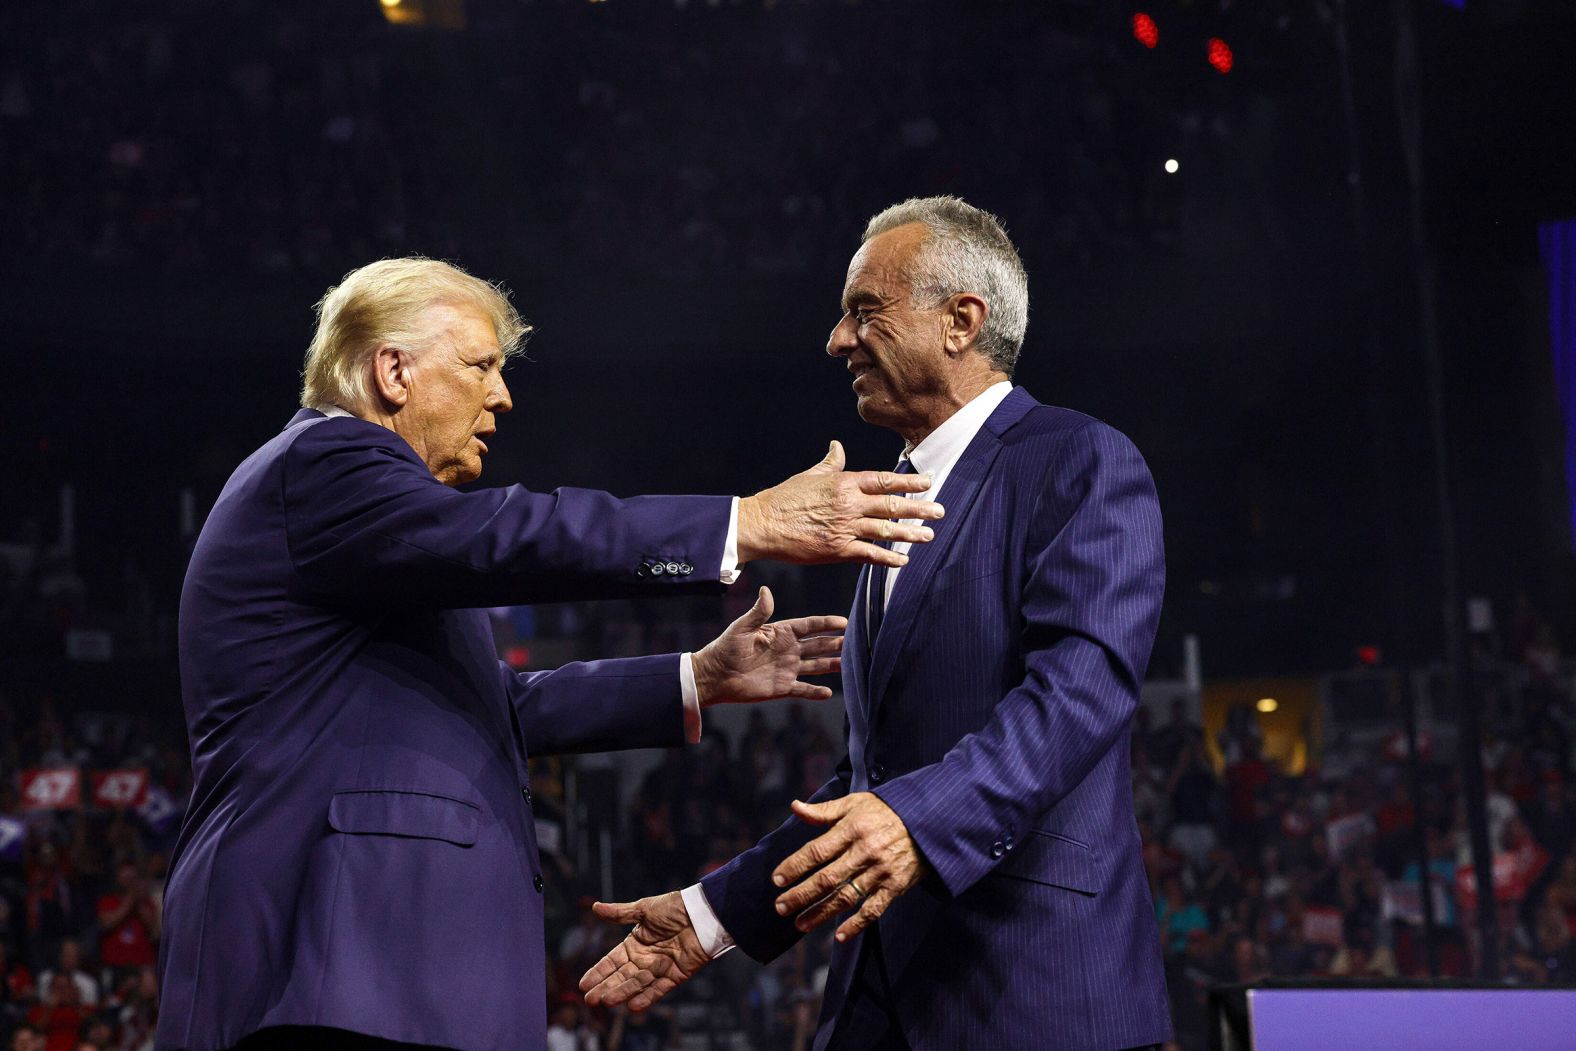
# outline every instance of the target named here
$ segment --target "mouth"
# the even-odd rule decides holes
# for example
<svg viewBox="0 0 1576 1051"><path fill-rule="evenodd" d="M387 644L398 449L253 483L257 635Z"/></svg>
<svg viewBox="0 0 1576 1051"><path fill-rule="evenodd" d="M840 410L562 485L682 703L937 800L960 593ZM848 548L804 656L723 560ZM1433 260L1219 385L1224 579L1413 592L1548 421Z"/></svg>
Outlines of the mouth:
<svg viewBox="0 0 1576 1051"><path fill-rule="evenodd" d="M481 453L485 455L489 450L484 438L489 437L496 432L491 430L479 433L473 436L480 447Z"/></svg>
<svg viewBox="0 0 1576 1051"><path fill-rule="evenodd" d="M853 387L857 389L861 380L872 371L872 367L865 365L857 365L850 363L847 367L853 378L851 382Z"/></svg>

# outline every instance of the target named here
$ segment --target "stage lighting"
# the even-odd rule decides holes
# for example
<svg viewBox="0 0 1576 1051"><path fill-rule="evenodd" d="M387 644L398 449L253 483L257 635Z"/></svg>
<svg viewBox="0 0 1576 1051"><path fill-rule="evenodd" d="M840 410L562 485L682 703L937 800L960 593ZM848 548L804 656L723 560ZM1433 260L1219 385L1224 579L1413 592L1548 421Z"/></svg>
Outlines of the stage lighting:
<svg viewBox="0 0 1576 1051"><path fill-rule="evenodd" d="M383 7L388 8L398 7L402 0L379 0Z"/></svg>
<svg viewBox="0 0 1576 1051"><path fill-rule="evenodd" d="M1259 699L1256 703L1257 710L1261 713L1267 714L1275 712L1279 708L1278 701L1274 698L1266 698Z"/></svg>
<svg viewBox="0 0 1576 1051"><path fill-rule="evenodd" d="M1231 48L1221 38L1211 38L1208 42L1208 62L1216 71L1222 74L1227 74L1233 69L1234 57Z"/></svg>
<svg viewBox="0 0 1576 1051"><path fill-rule="evenodd" d="M1174 174L1178 172L1180 167L1179 163L1176 159L1172 158L1164 161L1164 170L1169 174Z"/></svg>
<svg viewBox="0 0 1576 1051"><path fill-rule="evenodd" d="M1137 12L1132 17L1132 34L1135 39L1147 48L1152 49L1157 46L1159 37L1158 26L1151 16L1143 12Z"/></svg>

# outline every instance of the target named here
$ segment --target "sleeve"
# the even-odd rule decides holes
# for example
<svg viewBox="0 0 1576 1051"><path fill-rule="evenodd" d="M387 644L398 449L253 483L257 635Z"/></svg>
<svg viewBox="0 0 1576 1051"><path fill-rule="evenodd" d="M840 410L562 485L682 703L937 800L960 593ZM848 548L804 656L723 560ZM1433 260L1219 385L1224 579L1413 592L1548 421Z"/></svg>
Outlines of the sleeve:
<svg viewBox="0 0 1576 1051"><path fill-rule="evenodd" d="M960 894L1001 862L1005 845L1078 785L1125 732L1134 713L1158 622L1164 585L1163 537L1157 497L1148 468L1131 442L1110 427L1091 421L1060 450L1030 523L1019 631L1026 670L1022 683L1002 698L985 727L962 738L939 762L899 776L874 790L902 819L931 867L951 894Z"/></svg>
<svg viewBox="0 0 1576 1051"><path fill-rule="evenodd" d="M501 661L498 666L505 677L505 686L518 717L528 754L537 755L680 746L686 742L686 726L680 684L678 653L656 656L571 663L552 671L516 673Z"/></svg>
<svg viewBox="0 0 1576 1051"><path fill-rule="evenodd" d="M281 477L286 536L293 566L307 590L343 601L426 605L453 608L650 595L658 592L721 593L722 557L734 507L730 497L650 496L620 499L603 492L568 487L540 495L517 485L462 493L438 482L399 436L364 420L337 418L308 425L286 452Z"/></svg>
<svg viewBox="0 0 1576 1051"><path fill-rule="evenodd" d="M778 864L826 829L791 817L752 848L701 879L700 887L724 933L751 958L765 964L785 952L803 936L794 925L794 916L777 916L774 904L780 890L771 883L771 874ZM851 762L846 752L831 778L810 797L809 802L817 803L847 796L851 782ZM849 727L845 717L845 744Z"/></svg>

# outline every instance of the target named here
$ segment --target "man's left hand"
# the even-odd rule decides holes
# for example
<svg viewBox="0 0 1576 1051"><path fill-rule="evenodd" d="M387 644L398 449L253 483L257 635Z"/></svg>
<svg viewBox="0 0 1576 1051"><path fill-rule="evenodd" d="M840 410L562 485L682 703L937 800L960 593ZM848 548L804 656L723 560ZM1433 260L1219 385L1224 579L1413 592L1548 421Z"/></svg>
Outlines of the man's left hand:
<svg viewBox="0 0 1576 1051"><path fill-rule="evenodd" d="M836 616L807 617L768 623L775 605L769 588L761 587L755 606L734 622L719 637L693 654L692 663L699 702L703 708L722 703L743 703L787 697L820 700L832 697L832 689L800 681L802 677L835 674L840 671L841 632L846 628L847 618Z"/></svg>
<svg viewBox="0 0 1576 1051"><path fill-rule="evenodd" d="M783 861L773 872L773 883L782 888L803 879L777 897L778 915L798 914L794 924L801 931L812 930L840 913L857 909L836 931L837 941L847 941L877 919L895 899L915 885L927 873L926 863L900 817L876 795L864 791L816 805L797 801L792 804L793 813L804 821L831 828Z"/></svg>

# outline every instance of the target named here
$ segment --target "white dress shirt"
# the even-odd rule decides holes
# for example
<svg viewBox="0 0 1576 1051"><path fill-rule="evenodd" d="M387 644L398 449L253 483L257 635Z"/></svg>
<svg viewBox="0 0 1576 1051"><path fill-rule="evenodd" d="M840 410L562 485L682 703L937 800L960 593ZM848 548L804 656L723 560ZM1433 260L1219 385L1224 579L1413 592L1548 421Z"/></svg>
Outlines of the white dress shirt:
<svg viewBox="0 0 1576 1051"><path fill-rule="evenodd" d="M693 653L681 653L679 671L686 741L692 745L699 741L702 727L701 712L693 667ZM721 561L719 578L726 586L734 583L739 577L737 549L739 498L733 497L731 503L729 523ZM354 414L338 406L329 406L318 410L328 417L354 417Z"/></svg>
<svg viewBox="0 0 1576 1051"><path fill-rule="evenodd" d="M930 474L933 480L932 488L923 493L909 494L910 498L934 501L960 458L986 421L1013 389L1010 381L1001 381L989 387L954 413L916 446L906 448L901 459L909 460L918 474ZM695 934L709 958L714 958L734 947L733 939L722 926L699 884L694 884L681 892ZM899 567L889 567L886 573L885 588L880 600L885 604L889 600L901 571ZM905 542L893 542L892 549L906 554L912 545ZM916 525L924 524L916 519L902 519L903 524Z"/></svg>

